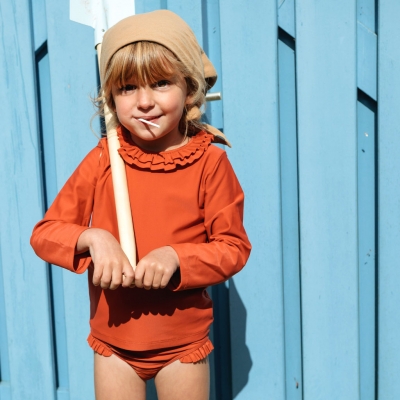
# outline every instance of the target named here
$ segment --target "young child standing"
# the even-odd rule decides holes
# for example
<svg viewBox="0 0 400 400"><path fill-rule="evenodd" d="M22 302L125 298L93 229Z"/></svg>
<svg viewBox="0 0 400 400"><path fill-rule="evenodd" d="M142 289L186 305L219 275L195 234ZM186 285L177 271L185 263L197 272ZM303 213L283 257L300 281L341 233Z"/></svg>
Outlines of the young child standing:
<svg viewBox="0 0 400 400"><path fill-rule="evenodd" d="M227 143L222 133L200 121L206 90L215 83L216 76L214 68L199 46L192 31L182 19L170 11L161 10L126 18L107 31L104 37L101 59L102 98L116 115L120 124L117 130L120 146L119 152L125 163L136 242L138 263L134 270L120 247L107 141L103 139L85 158L69 179L42 220L34 228L31 243L36 253L45 260L78 273L88 270L90 301L90 332L88 342L95 352L95 390L97 399L145 399L145 381L154 377L159 400L203 400L209 397L209 368L207 356L213 348L208 336L213 317L211 301L205 287L226 281L245 265L251 248L242 223L244 195L224 151L213 145L212 141Z"/></svg>

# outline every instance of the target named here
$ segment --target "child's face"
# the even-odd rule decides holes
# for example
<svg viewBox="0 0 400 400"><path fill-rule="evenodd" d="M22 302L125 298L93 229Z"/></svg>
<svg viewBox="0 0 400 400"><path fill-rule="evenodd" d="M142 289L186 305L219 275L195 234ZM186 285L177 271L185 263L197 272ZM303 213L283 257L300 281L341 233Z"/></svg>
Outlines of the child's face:
<svg viewBox="0 0 400 400"><path fill-rule="evenodd" d="M152 151L161 151L168 150L170 147L178 145L182 142L182 135L179 130L179 124L187 98L187 93L186 82L182 76L176 76L169 80L163 80L141 87L136 86L134 81L130 82L122 88L113 87L112 92L118 118L122 125L129 130L134 141L142 148ZM140 118L145 119L160 126L159 128L151 126L138 120Z"/></svg>

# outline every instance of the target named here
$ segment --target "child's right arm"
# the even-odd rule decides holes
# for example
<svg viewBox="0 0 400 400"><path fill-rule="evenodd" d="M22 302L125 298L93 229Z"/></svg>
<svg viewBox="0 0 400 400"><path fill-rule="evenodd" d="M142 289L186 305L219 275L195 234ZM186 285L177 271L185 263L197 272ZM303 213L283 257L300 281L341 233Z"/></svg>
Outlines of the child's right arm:
<svg viewBox="0 0 400 400"><path fill-rule="evenodd" d="M83 273L89 265L91 260L87 253L76 254L76 246L78 239L83 232L89 228L93 206L93 202L99 167L101 160L102 147L99 143L85 158L69 178L47 211L43 219L37 223L33 230L30 242L36 254L45 261L62 267L77 273Z"/></svg>
<svg viewBox="0 0 400 400"><path fill-rule="evenodd" d="M81 253L89 251L94 265L93 284L96 286L100 285L104 289L109 289L114 290L119 286L128 287L132 284L134 276L133 269L128 260L119 243L112 234L105 230L96 228L91 228L86 230L79 236L76 247L76 252Z"/></svg>
<svg viewBox="0 0 400 400"><path fill-rule="evenodd" d="M95 189L99 170L107 167L107 159L101 156L103 148L101 143L88 154L71 176L59 193L43 219L34 228L31 240L31 244L37 255L49 263L57 265L77 273L83 273L93 261L94 266L93 283L104 288L116 289L120 285L127 287L131 285L134 277L133 269L115 237L107 230L96 228L89 228L92 210Z"/></svg>

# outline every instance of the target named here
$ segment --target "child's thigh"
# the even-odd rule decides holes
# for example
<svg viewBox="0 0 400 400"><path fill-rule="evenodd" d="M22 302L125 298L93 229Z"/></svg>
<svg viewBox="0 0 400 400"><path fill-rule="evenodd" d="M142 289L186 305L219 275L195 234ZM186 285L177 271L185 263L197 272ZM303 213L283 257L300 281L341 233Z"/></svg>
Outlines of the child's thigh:
<svg viewBox="0 0 400 400"><path fill-rule="evenodd" d="M182 363L178 360L161 369L155 378L155 383L159 400L209 400L210 380L209 362L207 357L204 359L195 363Z"/></svg>
<svg viewBox="0 0 400 400"><path fill-rule="evenodd" d="M145 383L136 373L133 368L116 356L105 357L96 353L94 355L94 369L95 391L96 400L145 400L146 396L146 387Z"/></svg>

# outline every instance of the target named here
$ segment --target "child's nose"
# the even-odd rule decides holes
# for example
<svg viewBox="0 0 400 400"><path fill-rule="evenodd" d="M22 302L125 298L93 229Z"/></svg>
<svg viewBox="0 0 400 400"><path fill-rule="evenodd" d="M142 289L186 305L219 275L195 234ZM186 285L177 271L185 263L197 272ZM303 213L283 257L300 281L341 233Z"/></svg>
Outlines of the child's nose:
<svg viewBox="0 0 400 400"><path fill-rule="evenodd" d="M147 86L148 87L140 87L138 91L138 94L137 107L143 109L147 109L153 106L154 105L154 101L151 88Z"/></svg>

